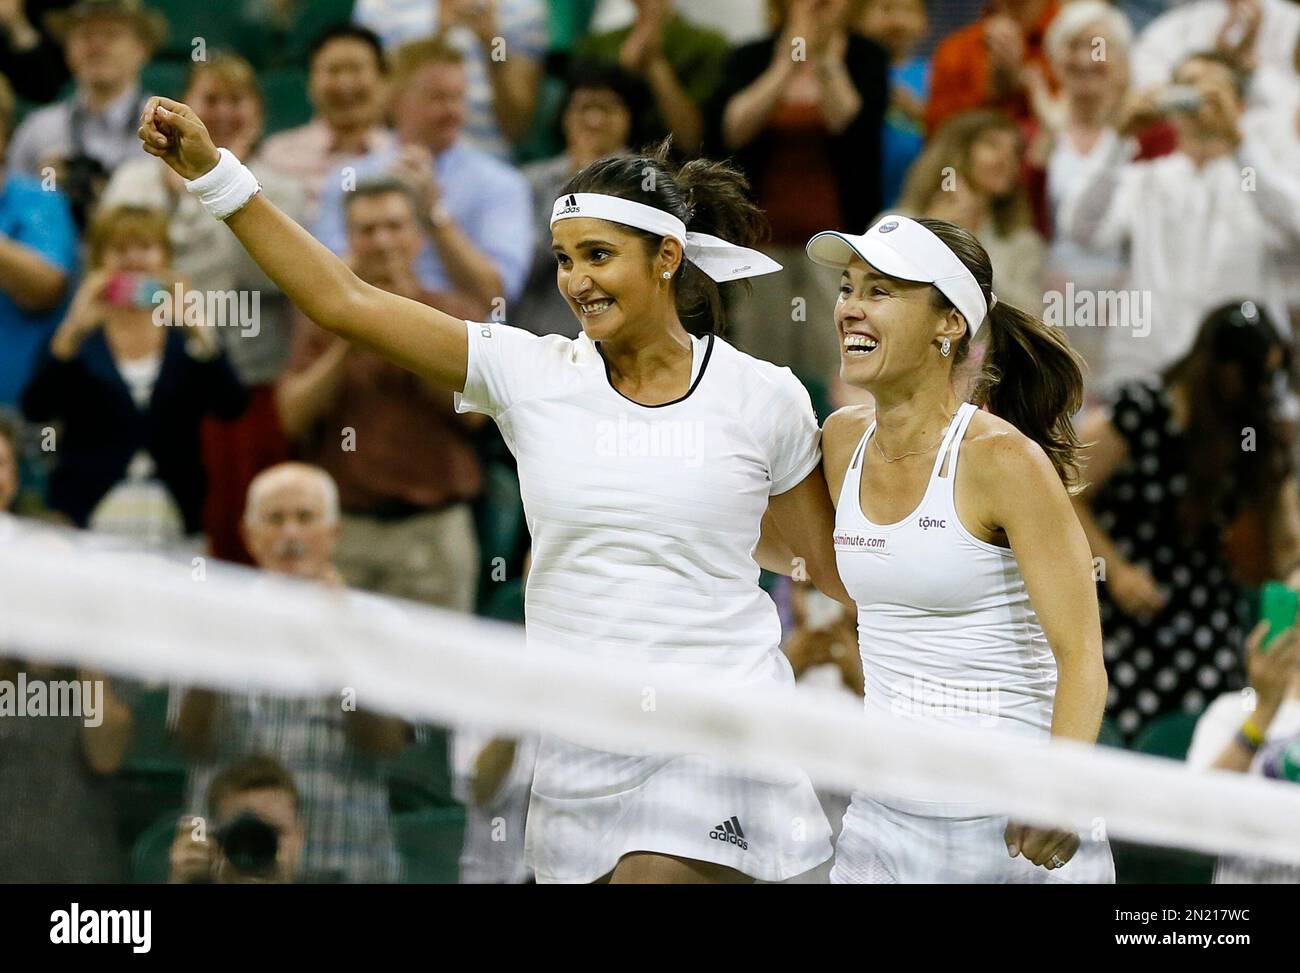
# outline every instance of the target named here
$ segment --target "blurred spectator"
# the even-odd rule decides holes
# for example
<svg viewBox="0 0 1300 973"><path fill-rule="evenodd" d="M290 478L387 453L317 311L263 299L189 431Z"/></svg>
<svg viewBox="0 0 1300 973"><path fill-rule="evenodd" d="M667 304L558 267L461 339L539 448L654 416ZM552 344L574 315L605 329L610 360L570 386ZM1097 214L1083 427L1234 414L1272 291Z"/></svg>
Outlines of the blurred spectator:
<svg viewBox="0 0 1300 973"><path fill-rule="evenodd" d="M1266 647L1263 643L1269 627L1261 622L1250 635L1247 647L1248 688L1239 692L1225 692L1216 699L1199 718L1186 760L1189 766L1200 771L1212 769L1263 775L1273 747L1300 734L1300 647L1294 626L1278 634ZM1226 856L1219 859L1214 880L1216 884L1276 883L1300 884L1300 867L1258 859Z"/></svg>
<svg viewBox="0 0 1300 973"><path fill-rule="evenodd" d="M30 114L15 132L9 158L10 171L41 175L46 167L54 167L58 184L69 197L80 226L84 225L106 178L120 162L139 155L138 127L144 100L140 85L140 72L165 35L167 26L162 15L143 6L138 0L80 0L71 9L50 15L50 23L64 44L67 61L76 83L72 96Z"/></svg>
<svg viewBox="0 0 1300 973"><path fill-rule="evenodd" d="M0 515L7 514L12 508L19 492L20 482L18 459L19 447L16 426L0 412Z"/></svg>
<svg viewBox="0 0 1300 973"><path fill-rule="evenodd" d="M1257 508L1267 522L1273 576L1292 574L1300 563L1300 511L1285 438L1278 420L1277 388L1285 380L1286 352L1273 323L1249 301L1218 308L1205 319L1192 349L1155 381L1136 381L1122 386L1111 409L1085 414L1079 426L1086 488L1074 501L1098 565L1105 655L1110 677L1108 709L1126 740L1132 741L1145 725L1169 711L1201 712L1209 694L1242 687L1242 591L1225 558L1223 542L1226 525L1245 505Z"/></svg>
<svg viewBox="0 0 1300 973"><path fill-rule="evenodd" d="M199 447L199 424L206 414L236 418L247 405L247 393L237 380L200 310L188 301L176 308L175 287L189 288L185 278L173 269L165 214L136 206L101 210L88 236L92 271L82 280L66 316L43 351L21 403L32 421L58 423L49 504L80 526L130 537L156 547L196 540L206 485Z"/></svg>
<svg viewBox="0 0 1300 973"><path fill-rule="evenodd" d="M808 582L791 582L783 577L778 584L789 587L789 618L782 617L786 636L782 647L796 678L799 692L832 707L853 701L860 708L862 704L863 678L858 642L856 612L825 596ZM842 789L823 787L816 788L819 801L831 825L833 841L837 841L844 816L850 802L850 794ZM790 880L786 884L827 884L833 862L825 863ZM779 589L774 595L780 604Z"/></svg>
<svg viewBox="0 0 1300 973"><path fill-rule="evenodd" d="M524 836L537 748L537 737L514 738L494 735L486 730L458 726L453 737L452 758L455 774L455 793L466 809L465 839L459 861L459 884L523 884L531 878L531 872L525 861Z"/></svg>
<svg viewBox="0 0 1300 973"><path fill-rule="evenodd" d="M0 656L0 680L11 703L16 698L20 677L26 681L25 697L38 682L44 684L51 711L40 715L0 712L0 883L114 883L124 879L109 778L118 771L129 744L133 725L131 712L102 673L55 667ZM56 695L80 712L53 711ZM0 434L0 452L6 438Z"/></svg>
<svg viewBox="0 0 1300 973"><path fill-rule="evenodd" d="M180 699L176 733L185 752L202 762L191 773L187 802L189 812L198 814L219 767L256 753L271 753L285 766L299 786L306 833L304 868L307 872L336 875L346 882L397 882L401 869L392 834L383 758L398 754L409 742L410 728L401 720L349 707L347 695L288 699L264 693L223 693L191 688ZM251 484L245 510L245 539L257 565L265 570L331 586L342 585L331 559L340 529L337 487L326 472L300 463L285 463L264 471ZM383 607L369 599L362 605L378 612Z"/></svg>
<svg viewBox="0 0 1300 973"><path fill-rule="evenodd" d="M338 483L343 514L335 561L350 586L470 612L474 609L479 568L479 551L470 503L482 489L482 475L469 431L480 423L454 412L451 394L301 318L291 367L277 393L286 434L301 444L301 454L330 473ZM358 276L375 286L473 320L482 319L483 305L463 295L430 293L421 288L413 270L422 239L411 193L402 183L391 179L360 184L347 198L348 258Z"/></svg>
<svg viewBox="0 0 1300 973"><path fill-rule="evenodd" d="M353 15L355 21L377 33L388 48L437 34L463 55L467 85L467 113L464 136L468 144L506 160L511 157L511 144L525 137L532 123L541 77L541 62L547 48L546 11L542 0L357 0Z"/></svg>
<svg viewBox="0 0 1300 973"><path fill-rule="evenodd" d="M1030 144L1029 190L1040 228L1050 235L1059 221L1060 210L1078 187L1089 166L1113 150L1120 137L1114 124L1127 92L1132 29L1122 13L1103 0L1077 0L1064 6L1047 31L1045 45L1053 74L1060 82L1059 92L1053 96L1042 73L1032 69L1029 86L1036 124ZM1046 288L1063 293L1068 283L1077 292L1100 293L1124 286L1127 269L1123 248L1117 244L1102 248L1087 248L1063 234L1052 236L1047 259ZM1090 395L1107 395L1112 389L1110 356L1122 353L1128 334L1115 329L1103 315L1089 326L1068 331L1069 342L1088 362L1086 378ZM1140 158L1152 158L1173 149L1177 136L1164 120L1137 133Z"/></svg>
<svg viewBox="0 0 1300 973"><path fill-rule="evenodd" d="M1135 32L1142 31L1168 8L1183 0L1116 0L1114 6L1125 15ZM1067 2L1076 2L1076 0L1067 0Z"/></svg>
<svg viewBox="0 0 1300 973"><path fill-rule="evenodd" d="M776 31L768 38L737 49L727 63L725 84L719 100L723 148L734 155L749 177L757 204L766 211L772 230L771 256L785 267L783 272L753 279L751 299L738 303L728 319L738 342L744 350L822 382L838 369L839 345L833 328L823 326L831 320L834 292L803 253L808 237L829 227L863 230L880 205L881 130L888 103L888 53L878 44L849 30L852 0L780 0L771 6Z"/></svg>
<svg viewBox="0 0 1300 973"><path fill-rule="evenodd" d="M1167 83L1174 71L1195 53L1213 51L1222 55L1252 80L1242 99L1254 106L1289 100L1286 94L1297 86L1297 50L1300 45L1300 6L1290 0L1196 0L1175 5L1150 24L1139 37L1134 52L1134 85L1140 91Z"/></svg>
<svg viewBox="0 0 1300 973"><path fill-rule="evenodd" d="M301 873L306 836L299 792L289 772L271 756L255 754L234 761L214 776L206 792L206 819L188 815L181 817L170 852L169 884L237 884L253 882L268 884L292 884L310 879Z"/></svg>
<svg viewBox="0 0 1300 973"><path fill-rule="evenodd" d="M1163 114L1171 114L1178 136L1178 151L1150 161L1129 161L1137 149L1133 141L1117 142L1079 178L1079 188L1063 206L1059 231L1083 246L1098 249L1127 246L1130 284L1152 318L1132 333L1137 340L1117 364L1116 378L1152 374L1186 352L1206 311L1244 294L1285 322L1286 259L1300 244L1300 176L1279 166L1266 144L1241 126L1243 77L1217 53L1189 57L1174 73L1175 87L1132 94L1116 125L1127 135Z"/></svg>
<svg viewBox="0 0 1300 973"><path fill-rule="evenodd" d="M1006 112L1018 121L1028 121L1030 112L1023 68L1034 64L1045 72L1047 68L1044 38L1048 27L1061 5L1057 0L991 0L985 13L978 21L946 37L935 50L926 120L927 130L934 134L947 119L961 112L979 108L995 108Z"/></svg>
<svg viewBox="0 0 1300 973"><path fill-rule="evenodd" d="M578 44L575 54L580 57L613 62L643 78L652 94L652 102L635 121L637 131L656 140L671 132L676 150L690 157L700 149L705 135L705 110L722 86L730 43L719 33L698 26L674 10L674 0L632 0L637 10L634 22L627 27L593 35Z"/></svg>
<svg viewBox="0 0 1300 973"><path fill-rule="evenodd" d="M721 33L733 45L746 43L760 38L768 32L766 0L709 0L709 3L691 3L691 21L699 26ZM638 13L636 0L591 0L595 7L590 26L591 33L599 34L627 27L636 20Z"/></svg>
<svg viewBox="0 0 1300 973"><path fill-rule="evenodd" d="M462 292L497 309L521 294L532 253L532 206L526 181L513 167L467 144L461 136L465 115L465 71L461 54L436 37L404 44L392 57L393 113L401 147L375 151L351 161L328 178L323 194L315 235L336 253L345 253L348 245L344 208L344 194L362 180L389 173L403 179L417 195L419 216L428 237L416 264L420 285L433 292Z"/></svg>
<svg viewBox="0 0 1300 973"><path fill-rule="evenodd" d="M12 172L0 175L0 345L5 351L0 357L0 406L14 406L29 378L39 349L59 321L59 311L77 262L77 235L65 197L60 192L43 192L40 181L24 173ZM8 83L0 76L0 164L3 160L16 110L14 94Z"/></svg>
<svg viewBox="0 0 1300 973"><path fill-rule="evenodd" d="M44 103L54 99L69 76L63 53L46 26L45 19L49 12L68 7L74 0L0 0L0 74L11 81L19 98L36 103Z"/></svg>
<svg viewBox="0 0 1300 973"><path fill-rule="evenodd" d="M633 133L633 124L648 96L640 79L616 65L597 62L576 62L571 70L558 120L566 149L558 156L530 164L522 170L531 190L534 207L535 248L531 271L516 314L511 315L511 323L541 335L555 333L577 338L582 327L556 284L556 259L552 249L550 220L555 200L570 177L599 158L628 151L641 142Z"/></svg>
<svg viewBox="0 0 1300 973"><path fill-rule="evenodd" d="M1044 244L1034 226L1025 188L1020 181L1024 146L1020 128L1011 117L999 111L981 110L954 116L934 135L908 174L898 208L905 215L951 220L974 232L990 255L994 274L993 289L998 298L1034 314L1042 313Z"/></svg>
<svg viewBox="0 0 1300 973"><path fill-rule="evenodd" d="M292 326L288 303L222 223L211 218L174 172L160 160L143 154L119 166L105 190L100 205L162 206L168 214L168 230L177 269L188 276L193 287L204 294L256 297L255 315L250 327L218 327L215 333L240 382L250 389L250 405L239 419L227 423L210 417L203 425L203 453L209 482L203 522L213 556L248 563L249 558L238 535L243 501L249 482L260 470L288 458L288 446L277 422L273 388L288 359ZM240 56L222 52L193 64L183 98L203 119L215 142L250 164L267 196L292 217L303 219L302 194L294 178L264 166L256 151L263 127L263 102L253 67Z"/></svg>
<svg viewBox="0 0 1300 973"><path fill-rule="evenodd" d="M890 57L890 105L882 134L882 208L888 208L894 205L900 193L907 170L922 150L925 136L924 119L930 79L930 60L916 54L917 46L925 36L928 24L923 0L867 0L859 21L861 32L885 48Z"/></svg>
<svg viewBox="0 0 1300 973"><path fill-rule="evenodd" d="M386 87L386 62L379 38L366 28L344 24L330 27L314 39L308 54L308 95L315 113L309 123L268 137L261 149L260 160L264 169L274 170L299 182L305 197L304 218L308 226L317 218L320 195L327 176L348 158L394 148L397 138L381 124L388 95Z"/></svg>

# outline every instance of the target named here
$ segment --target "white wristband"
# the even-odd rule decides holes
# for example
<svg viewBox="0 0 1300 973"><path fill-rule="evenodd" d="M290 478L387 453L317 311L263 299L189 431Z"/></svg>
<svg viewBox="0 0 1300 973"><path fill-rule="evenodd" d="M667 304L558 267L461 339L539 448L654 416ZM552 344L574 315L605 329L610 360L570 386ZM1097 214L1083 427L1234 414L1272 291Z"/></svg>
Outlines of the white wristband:
<svg viewBox="0 0 1300 973"><path fill-rule="evenodd" d="M224 220L242 208L261 188L252 172L237 159L228 149L219 148L219 162L215 167L196 179L185 181L186 189L196 197L208 213L220 220Z"/></svg>

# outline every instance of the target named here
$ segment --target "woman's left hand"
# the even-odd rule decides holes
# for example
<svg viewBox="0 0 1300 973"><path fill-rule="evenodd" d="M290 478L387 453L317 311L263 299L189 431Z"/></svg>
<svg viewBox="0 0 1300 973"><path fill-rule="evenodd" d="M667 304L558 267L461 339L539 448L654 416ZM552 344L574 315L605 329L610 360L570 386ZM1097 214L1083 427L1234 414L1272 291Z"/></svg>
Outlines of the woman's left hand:
<svg viewBox="0 0 1300 973"><path fill-rule="evenodd" d="M1078 834L1072 830L1043 828L1020 824L1013 821L1008 823L1004 836L1009 855L1013 858L1020 854L1034 864L1050 870L1061 867L1070 861L1080 846Z"/></svg>

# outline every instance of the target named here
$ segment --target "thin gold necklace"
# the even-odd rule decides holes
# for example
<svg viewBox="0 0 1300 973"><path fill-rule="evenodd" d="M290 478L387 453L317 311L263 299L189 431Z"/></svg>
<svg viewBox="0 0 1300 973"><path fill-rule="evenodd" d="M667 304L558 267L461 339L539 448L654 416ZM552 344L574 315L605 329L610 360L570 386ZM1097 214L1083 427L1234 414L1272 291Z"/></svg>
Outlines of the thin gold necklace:
<svg viewBox="0 0 1300 973"><path fill-rule="evenodd" d="M892 458L884 451L880 443L878 427L872 439L876 446L878 452L886 463L893 463L910 456L927 453L941 444L948 431L947 427L951 422L957 411L956 409L950 416L944 430L936 441L925 448L904 453Z"/></svg>

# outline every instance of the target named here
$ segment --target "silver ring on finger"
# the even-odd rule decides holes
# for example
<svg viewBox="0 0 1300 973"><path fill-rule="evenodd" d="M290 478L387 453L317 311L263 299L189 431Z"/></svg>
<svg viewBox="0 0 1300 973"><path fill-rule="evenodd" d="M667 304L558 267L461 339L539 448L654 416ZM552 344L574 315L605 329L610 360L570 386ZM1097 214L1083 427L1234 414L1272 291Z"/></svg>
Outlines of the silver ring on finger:
<svg viewBox="0 0 1300 973"><path fill-rule="evenodd" d="M1062 868L1068 863L1059 856L1060 855L1054 853L1050 859L1050 863L1053 868Z"/></svg>

